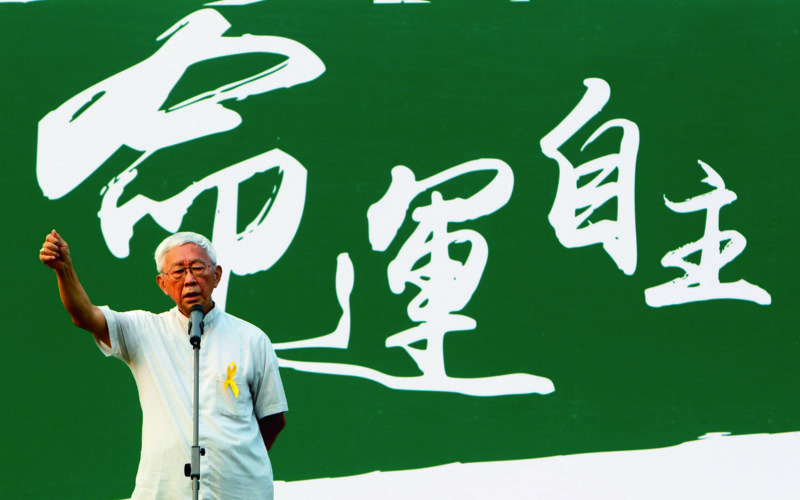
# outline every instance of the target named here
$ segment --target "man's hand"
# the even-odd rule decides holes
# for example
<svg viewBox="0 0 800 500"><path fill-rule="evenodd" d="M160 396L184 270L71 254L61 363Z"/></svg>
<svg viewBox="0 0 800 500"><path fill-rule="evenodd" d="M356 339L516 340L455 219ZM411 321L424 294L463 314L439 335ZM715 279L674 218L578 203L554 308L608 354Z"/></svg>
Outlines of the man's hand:
<svg viewBox="0 0 800 500"><path fill-rule="evenodd" d="M39 252L39 258L42 263L56 271L60 271L66 266L71 266L71 260L68 245L54 229L47 235L43 245Z"/></svg>
<svg viewBox="0 0 800 500"><path fill-rule="evenodd" d="M108 346L111 346L108 325L104 315L100 309L93 305L80 283L73 267L68 245L55 230L47 235L44 243L39 252L39 257L41 262L55 271L58 283L60 297L65 308L70 315L74 324L92 333L97 340Z"/></svg>

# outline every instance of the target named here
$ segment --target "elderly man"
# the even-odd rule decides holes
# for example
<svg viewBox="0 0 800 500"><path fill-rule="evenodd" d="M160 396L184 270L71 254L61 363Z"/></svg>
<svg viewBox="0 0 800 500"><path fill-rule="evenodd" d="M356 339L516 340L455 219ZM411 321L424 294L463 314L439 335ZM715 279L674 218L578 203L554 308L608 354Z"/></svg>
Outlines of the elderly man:
<svg viewBox="0 0 800 500"><path fill-rule="evenodd" d="M214 307L212 292L219 282L223 270L216 263L216 253L207 238L194 233L177 233L164 240L156 250L157 284L176 304L175 308L160 314L141 311L119 312L93 305L77 278L67 244L55 230L47 236L40 253L40 261L55 271L61 299L76 325L92 333L98 346L106 356L116 356L128 365L136 379L143 416L141 458L132 499L183 499L192 496L191 481L183 476L183 468L190 458L192 419L193 356L187 333L189 312L197 303L205 309L205 327L200 355L200 444L207 452L201 459L201 497L205 499L269 499L273 498L272 469L267 453L285 424L284 413L288 409L278 370L277 359L266 335L256 327Z"/></svg>

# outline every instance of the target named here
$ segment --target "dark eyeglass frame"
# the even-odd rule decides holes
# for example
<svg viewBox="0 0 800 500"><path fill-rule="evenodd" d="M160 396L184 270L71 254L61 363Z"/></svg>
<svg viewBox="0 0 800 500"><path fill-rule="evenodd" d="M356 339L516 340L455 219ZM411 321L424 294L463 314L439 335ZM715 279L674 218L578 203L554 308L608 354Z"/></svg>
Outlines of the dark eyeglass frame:
<svg viewBox="0 0 800 500"><path fill-rule="evenodd" d="M190 271L195 278L204 277L213 266L209 264L201 263L194 263L188 267L177 267L161 273L174 281L180 281L185 279L187 273Z"/></svg>

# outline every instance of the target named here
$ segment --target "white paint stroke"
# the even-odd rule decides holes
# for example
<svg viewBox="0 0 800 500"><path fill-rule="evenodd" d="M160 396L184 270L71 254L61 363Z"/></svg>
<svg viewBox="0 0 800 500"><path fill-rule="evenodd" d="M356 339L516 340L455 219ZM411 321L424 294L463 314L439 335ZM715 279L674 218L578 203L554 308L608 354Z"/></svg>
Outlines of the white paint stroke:
<svg viewBox="0 0 800 500"><path fill-rule="evenodd" d="M767 499L772 500L795 500L800 497L800 432L733 436L712 431L697 440L666 448L595 453L522 460L461 464L455 463L422 469L387 472L377 471L350 477L326 478L291 482L275 481L275 497L282 500L393 499L479 500L492 499L583 500L703 500L714 499L737 500Z"/></svg>
<svg viewBox="0 0 800 500"><path fill-rule="evenodd" d="M260 3L266 0L218 0L220 1L210 2L203 5L213 7L222 6L236 6L247 5L255 3Z"/></svg>
<svg viewBox="0 0 800 500"><path fill-rule="evenodd" d="M157 38L163 44L150 57L88 88L69 99L40 120L36 167L37 179L44 195L50 199L60 199L82 183L123 146L141 152L137 164L162 149L235 129L242 123L242 116L225 106L232 99L239 100L312 81L326 70L318 56L299 42L281 37L257 35L224 36L231 26L230 22L214 9L201 9L186 16ZM162 107L189 67L208 60L258 53L276 54L287 58L271 67L263 67L257 74L204 91L166 109Z"/></svg>

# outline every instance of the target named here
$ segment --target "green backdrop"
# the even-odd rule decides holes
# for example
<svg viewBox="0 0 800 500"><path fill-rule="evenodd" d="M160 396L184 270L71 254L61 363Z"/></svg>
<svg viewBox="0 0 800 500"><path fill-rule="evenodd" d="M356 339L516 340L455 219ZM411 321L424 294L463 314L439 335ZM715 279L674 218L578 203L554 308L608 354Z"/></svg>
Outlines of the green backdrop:
<svg viewBox="0 0 800 500"><path fill-rule="evenodd" d="M284 367L281 372L290 407L288 425L271 454L276 479L287 481L426 467L455 462L477 462L671 446L711 432L774 433L800 430L800 348L797 335L797 160L800 3L785 1L720 0L684 1L431 0L428 4L374 4L367 0L272 0L237 6L207 6L193 0L47 0L27 3L0 2L0 124L6 315L0 367L4 391L0 493L3 498L121 498L130 495L138 462L141 416L133 378L121 363L103 358L87 334L72 326L60 304L52 272L39 263L36 254L47 232L54 228L69 242L80 278L95 303L119 309L165 310L171 303L156 287L152 250L170 231L148 216L136 222L127 258L115 256L106 243L99 219L104 187L140 157L142 150L125 140L63 196L48 196L39 183L82 162L68 162L100 142L90 130L72 152L64 131L81 120L78 112L54 133L65 142L44 142L39 122L79 93L147 59L168 43L157 38L188 15L208 8L231 24L224 36L265 35L297 41L324 62L324 72L309 80L239 100L222 96L219 104L241 116L239 126L151 149L118 202L125 203L138 194L160 201L223 169L278 147L308 172L301 220L281 258L266 271L230 277L226 310L261 327L277 345L333 332L343 313L336 295L337 256L346 252L354 270L348 348L281 349L280 359L366 367L396 377L416 377L421 371L403 348L386 346L387 337L419 325L406 310L420 290L412 284L396 295L390 288L386 270L417 227L412 210L431 205L431 192L439 191L444 200L467 199L495 179L490 170L459 176L416 197L385 252L371 246L367 211L389 191L393 166L406 165L420 181L472 160L499 159L513 171L513 189L502 207L468 220L450 220L448 231L476 231L489 250L468 303L452 312L475 320L475 329L444 334L444 362L448 377L473 378L524 372L551 380L554 392L481 396L438 390L398 390L364 377L325 374ZM539 143L581 102L588 77L604 80L610 89L608 103L559 148L576 165L619 151L623 133L614 128L581 150L592 133L609 120L622 119L639 129L635 160L635 272L625 274L599 242L567 248L548 219L564 176ZM719 228L744 235L748 246L719 271L719 282L745 280L770 294L770 305L724 297L659 307L648 306L644 291L685 275L683 269L661 266L662 257L706 234L706 212L678 213L666 205L712 192L698 159L712 167L738 199L720 208ZM285 55L247 51L191 64L154 113L282 63ZM237 205L239 233L287 183L275 168L241 183ZM195 198L179 227L212 235L219 196L213 188ZM138 118L120 110L97 129L120 130ZM449 246L452 261L465 263L477 245L461 242ZM620 204L611 199L589 221L616 219ZM43 149L56 158L54 170L36 175ZM630 174L618 170L603 182L608 186ZM427 256L414 267L440 264ZM136 86L120 102L137 100Z"/></svg>

